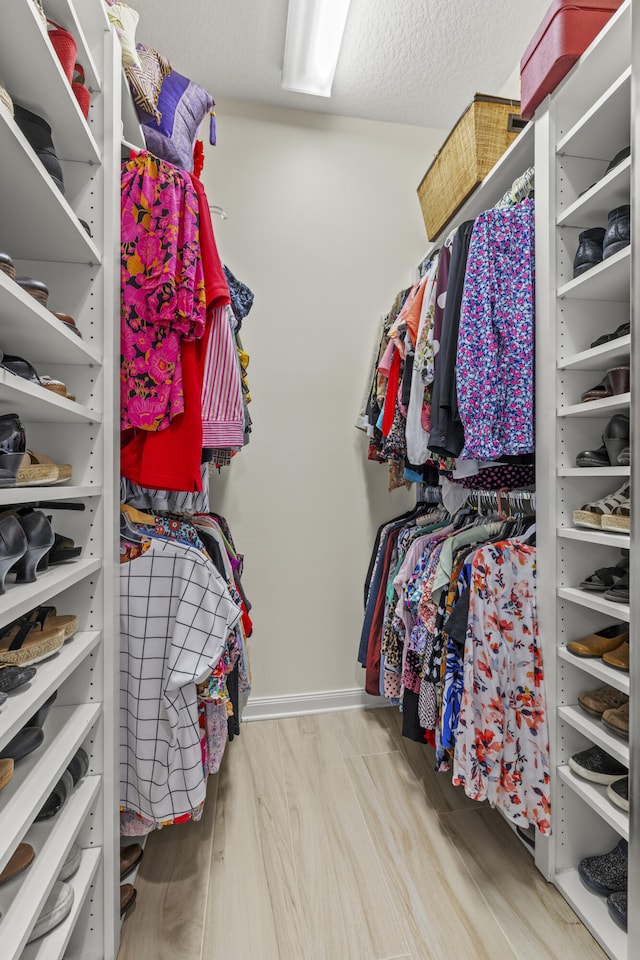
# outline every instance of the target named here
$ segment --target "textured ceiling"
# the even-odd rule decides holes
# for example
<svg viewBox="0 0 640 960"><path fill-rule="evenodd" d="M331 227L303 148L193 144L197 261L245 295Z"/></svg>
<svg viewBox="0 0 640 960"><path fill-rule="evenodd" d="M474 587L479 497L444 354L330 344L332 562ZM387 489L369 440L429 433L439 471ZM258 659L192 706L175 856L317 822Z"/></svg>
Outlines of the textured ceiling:
<svg viewBox="0 0 640 960"><path fill-rule="evenodd" d="M550 2L545 0L353 0L331 99L288 93L279 88L287 13L287 0L146 0L128 0L141 13L137 38L160 50L176 68L208 88L216 98L235 99L362 118L406 123L446 129L452 126L475 93L499 94L508 81Z"/></svg>

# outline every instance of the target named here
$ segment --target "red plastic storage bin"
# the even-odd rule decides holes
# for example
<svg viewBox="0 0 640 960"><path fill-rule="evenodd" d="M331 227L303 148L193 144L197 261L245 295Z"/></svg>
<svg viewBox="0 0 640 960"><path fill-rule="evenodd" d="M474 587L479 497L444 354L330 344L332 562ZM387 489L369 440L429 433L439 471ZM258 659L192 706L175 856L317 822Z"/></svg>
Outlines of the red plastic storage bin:
<svg viewBox="0 0 640 960"><path fill-rule="evenodd" d="M521 116L528 121L532 118L538 105L553 91L619 7L624 0L554 0L521 60Z"/></svg>

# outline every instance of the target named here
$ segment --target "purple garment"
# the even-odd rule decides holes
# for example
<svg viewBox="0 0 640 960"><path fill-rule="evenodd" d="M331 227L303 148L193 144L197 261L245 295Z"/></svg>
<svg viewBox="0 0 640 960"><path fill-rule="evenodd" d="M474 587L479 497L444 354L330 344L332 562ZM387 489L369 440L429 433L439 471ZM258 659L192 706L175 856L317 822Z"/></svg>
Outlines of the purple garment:
<svg viewBox="0 0 640 960"><path fill-rule="evenodd" d="M512 208L490 210L480 215L475 222L470 244L462 303L456 365L457 393L460 416L464 426L465 444L461 458L485 461L499 460L502 455L528 454L534 452L534 409L533 386L534 358L534 201L525 200Z"/></svg>

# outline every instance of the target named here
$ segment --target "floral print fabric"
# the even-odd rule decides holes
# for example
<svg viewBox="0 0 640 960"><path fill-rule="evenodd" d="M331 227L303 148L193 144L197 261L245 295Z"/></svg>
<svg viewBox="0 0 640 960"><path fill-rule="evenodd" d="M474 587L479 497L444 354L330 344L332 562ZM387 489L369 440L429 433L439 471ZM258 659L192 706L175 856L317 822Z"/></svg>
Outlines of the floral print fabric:
<svg viewBox="0 0 640 960"><path fill-rule="evenodd" d="M122 166L121 231L121 430L133 427L153 431L164 430L184 408L181 349L182 341L202 338L205 330L206 304L203 267L200 253L198 199L190 180L176 168L143 152Z"/></svg>
<svg viewBox="0 0 640 960"><path fill-rule="evenodd" d="M456 734L453 783L462 785L469 797L499 806L510 820L523 827L534 825L544 834L550 834L550 791L549 746L541 652L538 636L535 589L536 551L532 546L514 541L504 541L478 549L472 560L470 601L463 670L463 690Z"/></svg>
<svg viewBox="0 0 640 960"><path fill-rule="evenodd" d="M473 229L467 262L457 347L456 376L459 411L464 428L465 443L461 458L488 461L499 460L501 456L533 453L534 278L534 203L529 199L512 208L486 211L477 218Z"/></svg>

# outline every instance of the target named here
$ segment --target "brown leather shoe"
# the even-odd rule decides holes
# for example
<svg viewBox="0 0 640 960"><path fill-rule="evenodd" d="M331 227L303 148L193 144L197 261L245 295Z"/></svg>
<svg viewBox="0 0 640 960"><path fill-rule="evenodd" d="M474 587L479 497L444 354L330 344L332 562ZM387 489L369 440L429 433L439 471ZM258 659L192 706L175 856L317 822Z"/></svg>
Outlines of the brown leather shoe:
<svg viewBox="0 0 640 960"><path fill-rule="evenodd" d="M616 709L610 709L604 712L602 716L602 720L604 724L618 735L628 739L629 735L629 702Z"/></svg>
<svg viewBox="0 0 640 960"><path fill-rule="evenodd" d="M596 716L600 717L608 710L615 710L627 703L629 699L627 695L609 685L595 690L585 691L578 695L578 701L581 707L587 712Z"/></svg>
<svg viewBox="0 0 640 960"><path fill-rule="evenodd" d="M143 850L140 844L132 844L121 848L120 853L120 881L124 879L135 869L142 859L143 854ZM608 706L614 706L613 703Z"/></svg>
<svg viewBox="0 0 640 960"><path fill-rule="evenodd" d="M135 902L137 894L136 888L130 884L122 884L120 887L120 913L121 919L125 917L127 913L131 910Z"/></svg>
<svg viewBox="0 0 640 960"><path fill-rule="evenodd" d="M35 857L35 852L33 847L27 843L21 843L17 848L0 875L0 884L4 884L20 874L29 867Z"/></svg>
<svg viewBox="0 0 640 960"><path fill-rule="evenodd" d="M628 631L622 624L614 624L582 639L568 643L567 648L573 655L584 657L603 657L604 654L614 650L630 637Z"/></svg>
<svg viewBox="0 0 640 960"><path fill-rule="evenodd" d="M629 644L628 639L612 651L605 653L602 658L607 664L617 669L629 672L630 667L629 654Z"/></svg>

